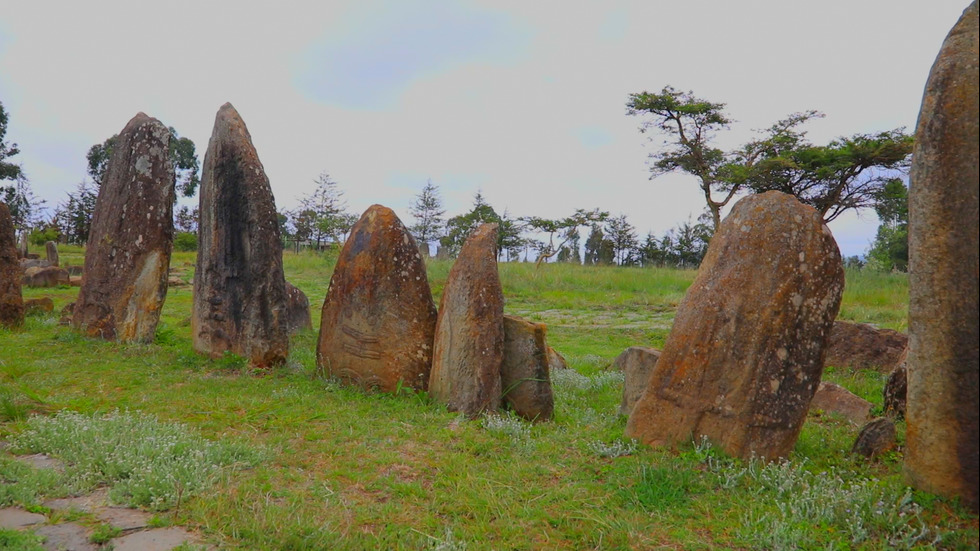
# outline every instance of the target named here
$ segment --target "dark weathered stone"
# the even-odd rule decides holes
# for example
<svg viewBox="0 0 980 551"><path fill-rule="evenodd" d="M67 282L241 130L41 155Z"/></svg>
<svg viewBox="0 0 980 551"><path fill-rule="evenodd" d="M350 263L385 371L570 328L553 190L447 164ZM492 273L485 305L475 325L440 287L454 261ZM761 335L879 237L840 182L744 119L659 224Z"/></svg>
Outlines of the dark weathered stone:
<svg viewBox="0 0 980 551"><path fill-rule="evenodd" d="M503 404L522 418L532 421L547 421L553 417L554 401L550 378L548 347L546 341L546 325L530 322L515 316L505 315L503 319L504 339L503 361L500 369Z"/></svg>
<svg viewBox="0 0 980 551"><path fill-rule="evenodd" d="M879 418L865 424L859 434L850 452L871 459L875 458L888 451L895 449L896 445L896 431L894 423L889 418Z"/></svg>
<svg viewBox="0 0 980 551"><path fill-rule="evenodd" d="M48 313L53 311L54 307L53 300L49 297L41 297L39 298L24 300L24 308L25 314L38 313Z"/></svg>
<svg viewBox="0 0 980 551"><path fill-rule="evenodd" d="M192 319L192 337L195 350L214 358L230 352L248 359L253 366L261 367L283 363L288 353L286 306L286 291L277 211L270 185L244 122L231 104L226 103L219 109L204 161L200 194L199 246L194 281L194 297Z"/></svg>
<svg viewBox="0 0 980 551"><path fill-rule="evenodd" d="M11 215L6 204L0 202L0 326L11 328L19 326L23 323L24 315L24 308L21 287L21 272L15 240L15 232Z"/></svg>
<svg viewBox="0 0 980 551"><path fill-rule="evenodd" d="M72 320L73 327L90 336L125 342L152 342L167 291L166 280L173 240L174 173L169 157L170 133L165 125L140 112L121 131L112 153L96 203L85 258L84 276Z"/></svg>
<svg viewBox="0 0 980 551"><path fill-rule="evenodd" d="M696 278L678 309L671 332L647 388L631 413L627 426L627 435L652 445L673 445L705 436L730 455L746 458L760 456L769 459L786 456L794 446L822 372L826 340L839 307L844 278L839 251L831 233L815 210L780 192L769 192L747 197L738 202L716 232Z"/></svg>
<svg viewBox="0 0 980 551"><path fill-rule="evenodd" d="M46 253L46 258L50 266L59 266L59 254L57 248L57 244L53 241L49 241L45 243Z"/></svg>
<svg viewBox="0 0 980 551"><path fill-rule="evenodd" d="M67 271L61 268L52 266L46 266L44 267L32 267L27 269L24 273L22 280L23 285L34 288L47 288L70 284L70 277Z"/></svg>
<svg viewBox="0 0 980 551"><path fill-rule="evenodd" d="M308 330L312 329L312 325L309 299L304 292L287 281L286 284L287 308L287 317L288 333L293 334L304 330Z"/></svg>
<svg viewBox="0 0 980 551"><path fill-rule="evenodd" d="M837 384L828 382L821 382L818 387L810 403L809 409L813 411L817 410L842 416L855 425L860 426L868 422L871 416L872 403L859 397Z"/></svg>
<svg viewBox="0 0 980 551"><path fill-rule="evenodd" d="M906 473L915 488L949 497L957 496L974 511L978 510L980 414L977 383L980 376L980 299L980 205L980 62L980 19L976 0L966 10L946 38L928 78L917 124L910 176L909 209L909 329Z"/></svg>
<svg viewBox="0 0 980 551"><path fill-rule="evenodd" d="M650 377L654 370L662 352L652 348L637 346L633 346L621 353L614 361L610 368L624 372L624 386L622 399L619 411L620 415L629 416L633 408L649 384Z"/></svg>
<svg viewBox="0 0 980 551"><path fill-rule="evenodd" d="M888 329L878 329L871 325L838 320L834 322L828 342L825 365L842 368L849 367L853 369L873 369L883 373L890 373L897 364L907 346L908 336L900 332Z"/></svg>
<svg viewBox="0 0 980 551"><path fill-rule="evenodd" d="M902 359L894 370L889 376L886 382L883 392L883 405L885 415L898 419L903 419L906 413L907 395L907 362L905 354Z"/></svg>
<svg viewBox="0 0 980 551"><path fill-rule="evenodd" d="M494 224L482 224L468 238L450 272L442 295L437 322L432 370L429 382L429 394L435 399L447 404L450 409L472 417L486 411L493 411L499 409L501 394L500 366L503 356L503 295L498 272L496 257L498 226Z"/></svg>
<svg viewBox="0 0 980 551"><path fill-rule="evenodd" d="M385 392L394 392L399 386L422 390L427 385L432 358L436 313L424 266L414 239L392 210L380 205L374 205L367 209L355 225L338 258L323 306L317 352L318 373L366 388L376 388Z"/></svg>

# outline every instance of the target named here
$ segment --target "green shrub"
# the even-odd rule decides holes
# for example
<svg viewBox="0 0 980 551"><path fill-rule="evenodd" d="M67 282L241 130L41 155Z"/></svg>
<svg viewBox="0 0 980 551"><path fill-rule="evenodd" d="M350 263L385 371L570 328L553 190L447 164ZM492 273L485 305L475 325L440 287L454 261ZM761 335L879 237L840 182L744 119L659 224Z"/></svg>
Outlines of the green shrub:
<svg viewBox="0 0 980 551"><path fill-rule="evenodd" d="M60 233L57 228L52 227L48 227L43 229L35 229L30 233L28 238L30 243L37 246L42 246L49 241L57 241L60 237Z"/></svg>
<svg viewBox="0 0 980 551"><path fill-rule="evenodd" d="M197 251L198 247L198 237L196 233L190 232L179 232L175 235L174 244L174 248L176 251L185 252Z"/></svg>

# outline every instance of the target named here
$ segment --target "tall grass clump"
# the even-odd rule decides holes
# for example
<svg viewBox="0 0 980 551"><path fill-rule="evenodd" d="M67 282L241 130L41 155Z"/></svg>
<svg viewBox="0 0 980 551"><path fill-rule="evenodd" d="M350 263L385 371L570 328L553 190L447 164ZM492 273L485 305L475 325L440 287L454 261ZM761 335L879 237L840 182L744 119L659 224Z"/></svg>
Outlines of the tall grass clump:
<svg viewBox="0 0 980 551"><path fill-rule="evenodd" d="M35 416L26 421L27 429L12 438L15 449L35 453L44 453L62 460L65 464L66 484L74 494L88 491L99 485L109 485L109 497L117 503L160 511L178 506L182 500L207 488L217 481L223 470L253 466L258 459L258 453L241 445L209 441L192 433L183 424L163 423L148 415L116 411L103 415L84 415L68 411L62 411L50 417Z"/></svg>

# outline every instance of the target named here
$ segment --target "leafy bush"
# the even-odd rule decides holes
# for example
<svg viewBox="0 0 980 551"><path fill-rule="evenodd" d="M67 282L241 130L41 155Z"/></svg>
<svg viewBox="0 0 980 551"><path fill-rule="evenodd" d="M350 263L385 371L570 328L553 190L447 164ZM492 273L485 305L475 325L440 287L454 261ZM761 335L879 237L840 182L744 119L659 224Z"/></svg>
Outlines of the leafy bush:
<svg viewBox="0 0 980 551"><path fill-rule="evenodd" d="M175 235L174 242L174 250L182 252L188 252L197 251L198 247L198 237L196 233L190 232L179 232Z"/></svg>
<svg viewBox="0 0 980 551"><path fill-rule="evenodd" d="M60 237L60 233L56 227L48 227L46 228L33 230L29 235L28 239L30 243L36 246L42 246L49 241L57 241Z"/></svg>

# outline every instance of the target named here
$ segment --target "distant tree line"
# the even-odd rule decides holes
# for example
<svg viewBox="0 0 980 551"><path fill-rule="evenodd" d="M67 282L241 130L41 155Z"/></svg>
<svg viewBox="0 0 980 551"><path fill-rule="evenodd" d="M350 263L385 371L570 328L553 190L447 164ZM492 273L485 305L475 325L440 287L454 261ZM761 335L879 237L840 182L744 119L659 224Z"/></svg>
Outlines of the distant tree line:
<svg viewBox="0 0 980 551"><path fill-rule="evenodd" d="M501 261L567 262L590 265L698 267L720 222L721 212L737 195L775 190L789 193L817 209L828 223L848 210L875 209L881 223L865 259L848 258L847 265L905 271L908 264L908 196L903 177L910 163L912 139L903 129L839 138L824 146L809 143L801 126L823 114L813 111L792 114L761 133L760 137L728 153L711 145L716 134L732 124L721 103L713 103L667 86L661 92L629 94L626 114L643 118L641 132L656 131L666 139L662 148L650 154L652 177L677 170L694 176L704 194L706 211L696 221L689 219L659 236L649 233L642 240L626 215L612 216L606 211L577 209L564 218L514 217L506 209L499 213L478 190L470 211L447 218L437 186L428 180L408 208L413 220L410 229L420 243L435 245L440 256L455 257L470 232L482 222L499 224L498 253ZM53 240L82 245L87 241L96 200L118 135L93 145L86 154L87 176L52 209L32 193L27 175L10 159L20 152L17 144L6 140L8 115L0 101L0 200L9 206L17 230L28 232L35 243ZM349 211L339 184L325 171L313 180L312 191L299 198L298 208L279 212L280 233L286 247L335 248L342 244L359 216ZM194 143L171 128L170 153L178 194L193 198L199 185L200 166ZM174 208L177 250L196 250L198 208Z"/></svg>

